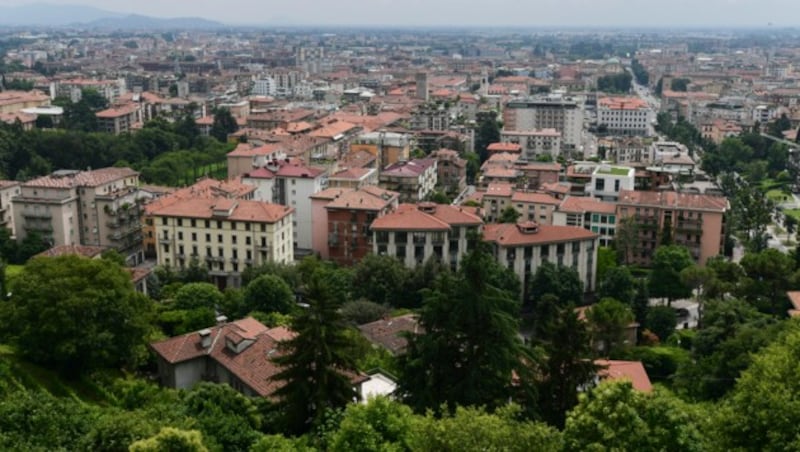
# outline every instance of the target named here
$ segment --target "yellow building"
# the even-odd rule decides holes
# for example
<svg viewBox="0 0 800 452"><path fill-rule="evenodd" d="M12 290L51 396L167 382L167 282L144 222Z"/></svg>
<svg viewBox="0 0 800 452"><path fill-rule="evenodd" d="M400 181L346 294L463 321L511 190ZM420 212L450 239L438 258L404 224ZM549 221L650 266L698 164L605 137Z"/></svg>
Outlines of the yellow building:
<svg viewBox="0 0 800 452"><path fill-rule="evenodd" d="M263 202L219 197L183 199L152 212L157 240L157 261L159 265L182 268L186 266L194 259L205 265L213 281L221 288L228 286L239 287L241 283L241 273L247 268L272 262L286 264L294 261L292 208Z"/></svg>

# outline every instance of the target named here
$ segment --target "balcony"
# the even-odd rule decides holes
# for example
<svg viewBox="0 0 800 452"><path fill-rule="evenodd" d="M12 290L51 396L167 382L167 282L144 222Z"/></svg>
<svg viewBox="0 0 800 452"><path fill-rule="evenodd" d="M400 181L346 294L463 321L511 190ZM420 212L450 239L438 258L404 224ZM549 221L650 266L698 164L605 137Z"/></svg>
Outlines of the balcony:
<svg viewBox="0 0 800 452"><path fill-rule="evenodd" d="M162 244L169 244L171 243L171 239L167 237L160 237L159 239L159 243ZM115 233L111 235L115 235L119 233Z"/></svg>
<svg viewBox="0 0 800 452"><path fill-rule="evenodd" d="M257 249L261 251L269 251L269 245L265 244L261 244L257 246Z"/></svg>
<svg viewBox="0 0 800 452"><path fill-rule="evenodd" d="M339 241L339 239L338 234L334 233L330 233L332 234L329 234L328 243L329 246L337 246Z"/></svg>
<svg viewBox="0 0 800 452"><path fill-rule="evenodd" d="M239 259L234 257L229 259L232 264L236 264L239 263Z"/></svg>
<svg viewBox="0 0 800 452"><path fill-rule="evenodd" d="M23 212L22 215L24 218L39 219L51 219L53 215L49 212Z"/></svg>

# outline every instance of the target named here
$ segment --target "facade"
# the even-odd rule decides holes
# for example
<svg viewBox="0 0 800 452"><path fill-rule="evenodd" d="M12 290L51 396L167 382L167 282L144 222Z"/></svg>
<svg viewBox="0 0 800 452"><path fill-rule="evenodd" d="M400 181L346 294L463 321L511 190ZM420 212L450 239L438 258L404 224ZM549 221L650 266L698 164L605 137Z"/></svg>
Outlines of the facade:
<svg viewBox="0 0 800 452"><path fill-rule="evenodd" d="M621 190L633 190L635 185L635 171L633 168L601 164L596 167L592 173L590 185L587 188L587 194L600 200L613 202L617 200Z"/></svg>
<svg viewBox="0 0 800 452"><path fill-rule="evenodd" d="M489 185L481 200L485 222L490 223L497 222L503 211L508 207L514 208L520 215L520 220L538 222L542 224L552 224L552 215L560 201L549 194L534 192L516 191L510 184L497 183Z"/></svg>
<svg viewBox="0 0 800 452"><path fill-rule="evenodd" d="M430 258L436 258L453 269L457 268L462 256L468 251L468 233L479 231L483 222L474 209L449 205L441 205L430 203L422 203L418 205L410 204L402 204L393 212L376 219L371 225L373 252L380 255L394 256L410 269L422 264Z"/></svg>
<svg viewBox="0 0 800 452"><path fill-rule="evenodd" d="M451 122L451 116L450 111L440 104L424 104L415 109L412 115L410 125L412 130L443 131L449 130Z"/></svg>
<svg viewBox="0 0 800 452"><path fill-rule="evenodd" d="M362 134L355 138L350 144L350 153L354 154L360 151L365 151L375 156L378 161L378 168L381 169L409 158L411 146L411 138L406 134L391 132L372 132Z"/></svg>
<svg viewBox="0 0 800 452"><path fill-rule="evenodd" d="M606 97L598 99L597 108L597 120L599 125L604 125L608 128L608 132L615 135L634 136L650 136L652 125L655 119L654 113L645 100L635 97Z"/></svg>
<svg viewBox="0 0 800 452"><path fill-rule="evenodd" d="M130 132L134 123L141 122L140 111L136 104L128 104L104 110L96 113L99 130L116 135Z"/></svg>
<svg viewBox="0 0 800 452"><path fill-rule="evenodd" d="M0 92L0 113L5 114L17 113L22 111L23 109L27 109L45 106L50 103L50 97L39 91L22 91L8 90Z"/></svg>
<svg viewBox="0 0 800 452"><path fill-rule="evenodd" d="M521 159L529 161L534 161L540 156L549 156L555 159L560 155L561 145L561 133L555 129L544 129L540 130L518 131L505 130L501 131L501 141L520 145L521 155Z"/></svg>
<svg viewBox="0 0 800 452"><path fill-rule="evenodd" d="M417 202L424 201L429 195L433 193L437 184L437 161L430 158L424 159L415 159L407 162L401 161L387 167L379 175L380 184L382 188L400 193L400 198L401 202Z"/></svg>
<svg viewBox="0 0 800 452"><path fill-rule="evenodd" d="M12 237L15 237L15 228L12 198L20 194L20 182L4 180L0 180L0 227L4 227L10 231Z"/></svg>
<svg viewBox="0 0 800 452"><path fill-rule="evenodd" d="M577 271L587 293L595 290L597 258L597 235L582 228L567 226L539 225L533 222L524 222L516 224L488 224L484 226L484 240L494 245L494 254L497 261L516 273L525 288L532 276L544 262L571 267Z"/></svg>
<svg viewBox="0 0 800 452"><path fill-rule="evenodd" d="M181 199L151 212L158 242L157 249L157 261L159 265L182 268L186 266L194 259L205 263L210 275L219 287L239 287L241 283L241 273L247 268L273 262L287 264L294 261L292 213L293 209L285 206L261 202L218 197Z"/></svg>
<svg viewBox="0 0 800 452"><path fill-rule="evenodd" d="M325 169L298 164L282 165L275 173L275 183L273 191L273 203L291 207L293 212L293 222L292 239L294 248L301 250L312 250L312 213L311 196L327 188L328 184L328 173Z"/></svg>
<svg viewBox="0 0 800 452"><path fill-rule="evenodd" d="M554 129L561 133L561 145L567 149L576 149L580 146L583 127L583 106L573 99L557 95L549 95L530 98L516 99L508 102L503 112L504 128L509 131L523 131L547 129Z"/></svg>
<svg viewBox="0 0 800 452"><path fill-rule="evenodd" d="M251 93L258 96L275 96L277 93L277 85L274 79L266 77L254 81L253 86Z"/></svg>
<svg viewBox="0 0 800 452"><path fill-rule="evenodd" d="M622 190L616 208L617 224L626 218L633 218L639 237L638 248L628 256L629 261L645 266L650 265L653 252L660 242L663 232L667 227L671 230L673 243L687 248L694 259L699 265L704 265L708 259L723 253L726 223L725 216L730 207L727 198L719 196L670 192L646 192Z"/></svg>
<svg viewBox="0 0 800 452"><path fill-rule="evenodd" d="M395 210L398 206L399 195L395 192L387 191L375 186L368 186L357 190L345 191L325 205L327 224L325 237L327 246L327 257L340 265L354 265L373 250L372 241L373 236L370 227L375 220ZM314 217L315 223L319 218Z"/></svg>
<svg viewBox="0 0 800 452"><path fill-rule="evenodd" d="M614 204L587 197L569 196L561 202L557 210L553 214L553 225L581 227L599 235L599 246L609 246L613 240L616 230L616 208Z"/></svg>
<svg viewBox="0 0 800 452"><path fill-rule="evenodd" d="M437 161L437 184L443 189L445 193L454 194L460 194L466 187L467 165L467 160L460 158L457 151L443 148L431 153L429 156Z"/></svg>
<svg viewBox="0 0 800 452"><path fill-rule="evenodd" d="M348 168L337 172L329 177L329 187L334 188L345 188L358 189L364 187L378 184L378 170L374 168Z"/></svg>
<svg viewBox="0 0 800 452"><path fill-rule="evenodd" d="M53 246L62 245L88 245L114 248L126 257L129 263L137 264L143 260L141 225L141 209L138 193L138 173L128 168L105 168L91 171L63 170L23 183L20 188L20 194L12 199L17 240L23 240L30 232L37 232Z"/></svg>

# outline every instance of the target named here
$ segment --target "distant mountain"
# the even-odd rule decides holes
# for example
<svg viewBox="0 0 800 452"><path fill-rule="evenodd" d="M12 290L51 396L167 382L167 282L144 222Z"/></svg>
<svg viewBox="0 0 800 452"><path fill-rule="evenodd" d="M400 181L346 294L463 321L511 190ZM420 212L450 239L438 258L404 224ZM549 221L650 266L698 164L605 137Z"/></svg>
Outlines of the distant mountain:
<svg viewBox="0 0 800 452"><path fill-rule="evenodd" d="M133 29L206 29L224 27L222 23L201 18L191 17L169 18L156 18L147 16L131 14L123 16L102 18L87 22L80 23L79 25L91 28L99 28L122 29L130 30Z"/></svg>
<svg viewBox="0 0 800 452"><path fill-rule="evenodd" d="M62 26L74 23L82 23L107 18L124 16L124 14L81 5L61 5L42 3L34 3L25 5L4 7L0 5L0 24L23 26L27 25L50 26Z"/></svg>
<svg viewBox="0 0 800 452"><path fill-rule="evenodd" d="M205 19L192 17L172 18L158 18L147 16L109 11L82 5L61 5L41 3L6 7L0 6L0 25L21 26L76 27L122 29L128 30L135 29L185 29L218 28L224 26L222 23Z"/></svg>

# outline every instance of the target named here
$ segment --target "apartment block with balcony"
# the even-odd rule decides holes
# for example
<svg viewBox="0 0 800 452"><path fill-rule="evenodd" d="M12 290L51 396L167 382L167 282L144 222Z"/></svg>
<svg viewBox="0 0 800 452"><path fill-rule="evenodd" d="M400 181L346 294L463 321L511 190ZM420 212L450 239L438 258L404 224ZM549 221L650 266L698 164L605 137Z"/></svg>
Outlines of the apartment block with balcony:
<svg viewBox="0 0 800 452"><path fill-rule="evenodd" d="M183 268L194 259L204 263L215 283L220 287L239 287L241 283L241 274L246 268L271 263L287 264L294 262L292 208L280 205L256 201L225 198L190 198L179 200L152 212L157 240L157 261L159 265Z"/></svg>
<svg viewBox="0 0 800 452"><path fill-rule="evenodd" d="M727 198L720 196L671 192L647 192L622 190L617 204L616 211L618 225L624 218L633 218L639 235L639 248L628 256L629 261L639 265L650 266L653 253L660 242L665 229L670 228L673 244L686 247L698 265L705 265L708 259L723 253L726 227L726 215L730 208Z"/></svg>
<svg viewBox="0 0 800 452"><path fill-rule="evenodd" d="M126 257L129 263L136 264L143 261L141 223L141 208L138 192L138 173L128 168L105 168L91 171L59 170L50 175L31 180L22 184L20 194L12 199L17 240L22 240L31 232L38 232L52 245L88 245L114 248Z"/></svg>
<svg viewBox="0 0 800 452"><path fill-rule="evenodd" d="M521 150L521 159L529 161L534 161L540 156L549 156L555 159L560 155L561 145L561 134L557 129L547 129L520 131L505 130L501 131L501 140L504 142L514 143L519 145Z"/></svg>
<svg viewBox="0 0 800 452"><path fill-rule="evenodd" d="M553 214L553 225L581 227L599 235L599 246L609 246L613 240L616 232L617 223L616 218L616 204L605 202L592 198L576 196L567 196L561 203Z"/></svg>
<svg viewBox="0 0 800 452"><path fill-rule="evenodd" d="M413 268L434 257L456 269L462 257L468 251L468 236L470 232L478 232L483 223L474 208L461 207L449 205L440 205L432 203L422 203L418 205L410 204L402 204L393 212L376 219L372 224L373 241L373 252L380 255L394 256L408 267Z"/></svg>
<svg viewBox="0 0 800 452"><path fill-rule="evenodd" d="M501 183L489 184L482 198L482 203L484 218L488 223L496 222L507 207L512 207L519 213L522 220L533 221L543 224L552 224L552 217L553 213L560 202L557 198L545 193L520 191L515 190L512 185Z"/></svg>
<svg viewBox="0 0 800 452"><path fill-rule="evenodd" d="M453 194L460 194L466 187L467 161L459 156L458 152L454 150L442 148L431 153L429 156L437 161L437 183L446 193Z"/></svg>
<svg viewBox="0 0 800 452"><path fill-rule="evenodd" d="M580 146L583 126L583 111L582 104L571 98L556 94L527 98L515 99L508 102L503 110L503 119L505 130L510 131L524 131L546 129L554 129L561 134L561 145L566 149L576 149Z"/></svg>
<svg viewBox="0 0 800 452"><path fill-rule="evenodd" d="M141 112L137 104L131 103L118 106L97 112L95 115L96 116L99 130L116 135L130 132L134 124L141 121Z"/></svg>
<svg viewBox="0 0 800 452"><path fill-rule="evenodd" d="M591 181L586 191L588 195L604 201L615 202L618 198L621 190L633 190L635 186L635 169L630 167L616 166L601 164L596 167L591 175Z"/></svg>
<svg viewBox="0 0 800 452"><path fill-rule="evenodd" d="M578 227L566 226L540 225L534 222L523 222L515 224L488 224L484 226L483 239L493 245L495 258L500 264L515 272L526 288L530 279L544 262L571 267L577 271L584 287L584 292L591 292L595 290L597 259L597 234Z"/></svg>
<svg viewBox="0 0 800 452"><path fill-rule="evenodd" d="M424 201L429 195L433 193L437 184L438 175L437 174L438 169L437 161L429 158L423 159L415 159L407 162L401 161L387 167L380 173L379 178L381 187L387 190L394 191L400 193L400 202L417 202Z"/></svg>
<svg viewBox="0 0 800 452"><path fill-rule="evenodd" d="M605 125L611 134L629 136L650 136L652 133L652 125L655 119L655 113L650 107L647 102L637 97L606 97L598 100L597 111L599 125Z"/></svg>

